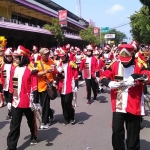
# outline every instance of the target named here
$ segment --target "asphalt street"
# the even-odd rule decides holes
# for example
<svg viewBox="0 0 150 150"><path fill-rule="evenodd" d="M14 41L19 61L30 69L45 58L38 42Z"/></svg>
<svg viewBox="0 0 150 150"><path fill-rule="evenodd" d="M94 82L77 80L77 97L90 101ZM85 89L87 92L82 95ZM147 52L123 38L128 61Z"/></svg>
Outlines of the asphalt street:
<svg viewBox="0 0 150 150"><path fill-rule="evenodd" d="M62 114L62 110L60 101L60 97L52 101L51 102L51 108L55 110L55 121L51 124L49 129L43 130L38 130L38 141L37 145L33 146L29 146L30 140L30 134L26 119L24 116L22 120L20 137L18 143L18 150L112 150L111 139L112 130L111 128L112 116L109 89L104 89L104 93L98 94L97 100L95 100L90 106L86 105L87 100L86 99L86 95L85 82L78 88L78 103L79 107L76 107L75 110L76 114L75 115L76 123L73 125L70 124L65 126L63 125L64 119ZM7 147L6 139L9 131L10 121L5 120L7 113L7 107L0 108L0 150L5 150ZM143 120L141 132L141 150L150 150L150 116L145 115Z"/></svg>

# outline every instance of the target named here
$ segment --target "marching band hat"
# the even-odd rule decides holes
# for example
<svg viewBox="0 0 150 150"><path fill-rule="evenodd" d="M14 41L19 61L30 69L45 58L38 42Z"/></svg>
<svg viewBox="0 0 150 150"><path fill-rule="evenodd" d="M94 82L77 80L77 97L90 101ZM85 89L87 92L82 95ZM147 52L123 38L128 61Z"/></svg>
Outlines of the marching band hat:
<svg viewBox="0 0 150 150"><path fill-rule="evenodd" d="M93 46L90 44L88 45L87 45L86 49L89 50L93 50Z"/></svg>
<svg viewBox="0 0 150 150"><path fill-rule="evenodd" d="M30 51L21 45L19 45L16 51L14 51L13 55L16 56L21 56L30 57Z"/></svg>
<svg viewBox="0 0 150 150"><path fill-rule="evenodd" d="M4 51L4 55L12 55L13 54L12 49L13 48L7 48L5 52Z"/></svg>
<svg viewBox="0 0 150 150"><path fill-rule="evenodd" d="M120 61L123 62L130 62L134 53L134 46L131 44L122 44L120 45L119 46L119 51L120 49L119 55Z"/></svg>
<svg viewBox="0 0 150 150"><path fill-rule="evenodd" d="M32 50L37 50L38 48L38 47L34 45Z"/></svg>
<svg viewBox="0 0 150 150"><path fill-rule="evenodd" d="M65 56L67 53L67 49L64 47L60 47L60 49L58 55L60 57Z"/></svg>

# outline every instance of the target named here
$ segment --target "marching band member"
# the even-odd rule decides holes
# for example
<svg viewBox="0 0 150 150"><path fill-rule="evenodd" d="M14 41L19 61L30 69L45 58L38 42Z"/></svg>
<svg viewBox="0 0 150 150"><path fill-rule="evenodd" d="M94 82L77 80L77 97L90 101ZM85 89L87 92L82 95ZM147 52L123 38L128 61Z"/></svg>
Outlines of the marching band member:
<svg viewBox="0 0 150 150"><path fill-rule="evenodd" d="M145 114L144 106L143 87L144 82L149 80L150 82L150 73L146 69L144 66L144 62L137 62L135 58L134 51L134 46L131 44L121 44L119 47L120 52L119 55L119 61L115 61L111 64L109 65L108 69L105 70L100 78L101 78L101 82L105 85L111 88L111 99L113 115L112 126L113 133L112 134L112 144L114 149L117 150L123 150L125 149L124 140L125 135L124 128L124 123L126 123L127 137L126 143L128 149L139 150L140 150L140 131L141 115ZM142 82L137 80L142 77Z"/></svg>
<svg viewBox="0 0 150 150"><path fill-rule="evenodd" d="M88 45L86 48L87 50L86 54L86 58L81 61L80 67L80 71L82 71L84 68L84 78L86 83L87 97L87 105L90 105L91 103L91 88L92 88L94 96L93 100L96 100L97 94L96 88L95 77L96 72L97 68L97 61L95 57L93 55L93 49L92 45Z"/></svg>
<svg viewBox="0 0 150 150"><path fill-rule="evenodd" d="M66 125L70 123L73 124L75 123L75 111L73 107L72 108L73 92L76 92L78 87L78 75L77 66L74 62L69 60L69 58L67 54L67 50L66 49L62 47L59 52L58 56L60 57L62 62L58 68L57 66L58 74L57 73L58 81L58 91L60 92L61 98L61 102L63 113L64 118L65 120L64 125Z"/></svg>
<svg viewBox="0 0 150 150"><path fill-rule="evenodd" d="M0 36L0 108L4 106L4 101L3 94L2 90L3 90L2 84L3 84L1 80L1 76L2 72L1 73L1 68L4 62L4 52L6 48L7 41L4 36Z"/></svg>
<svg viewBox="0 0 150 150"><path fill-rule="evenodd" d="M2 81L3 90L4 94L4 98L7 104L8 104L9 97L9 93L8 88L9 90L10 77L10 73L13 67L14 67L13 62L13 55L12 57L13 52L10 50L13 48L7 48L5 52L4 53L4 64L3 64L1 69L2 73L1 79ZM6 118L6 120L11 119L11 112L8 108L8 114Z"/></svg>
<svg viewBox="0 0 150 150"><path fill-rule="evenodd" d="M11 110L12 115L12 119L10 125L10 131L7 138L7 146L8 146L7 150L16 150L18 141L20 134L20 130L21 122L23 114L24 114L27 119L27 122L30 129L31 135L30 144L33 145L37 143L37 135L36 131L37 131L35 128L36 124L34 116L34 113L31 108L30 97L31 92L33 92L34 101L33 99L33 101L35 109L39 106L38 101L37 82L37 74L32 74L32 71L28 65L29 63L30 51L27 50L27 49L20 45L14 55L14 58L18 65L17 67L12 68L10 76L9 95L9 101L7 105L8 109Z"/></svg>
<svg viewBox="0 0 150 150"><path fill-rule="evenodd" d="M33 52L31 56L31 59L34 61L32 62L36 62L36 61L41 59L41 56L39 52L38 51L38 47L34 45L32 51L33 49Z"/></svg>

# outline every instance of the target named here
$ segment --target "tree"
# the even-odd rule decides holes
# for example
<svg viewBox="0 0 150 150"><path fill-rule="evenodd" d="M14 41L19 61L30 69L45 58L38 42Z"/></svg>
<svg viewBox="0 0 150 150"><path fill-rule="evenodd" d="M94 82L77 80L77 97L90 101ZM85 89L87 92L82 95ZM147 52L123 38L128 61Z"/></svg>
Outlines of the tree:
<svg viewBox="0 0 150 150"><path fill-rule="evenodd" d="M148 7L148 12L150 15L150 0L140 0L140 2L144 5Z"/></svg>
<svg viewBox="0 0 150 150"><path fill-rule="evenodd" d="M115 34L115 40L114 38L115 44L118 44L123 41L123 39L127 38L126 34L125 34L121 32L116 30L116 29L112 29L106 34Z"/></svg>
<svg viewBox="0 0 150 150"><path fill-rule="evenodd" d="M52 18L52 25L46 24L44 25L44 29L49 30L54 36L54 37L56 40L59 46L61 43L62 42L63 42L65 37L63 33L62 34L61 26L59 24L59 20L56 18Z"/></svg>
<svg viewBox="0 0 150 150"><path fill-rule="evenodd" d="M87 42L94 45L99 45L100 41L100 36L95 36L94 33L94 28L91 26L89 26L89 27L83 30L81 30L79 34L82 39Z"/></svg>
<svg viewBox="0 0 150 150"><path fill-rule="evenodd" d="M131 23L130 24L132 29L131 30L132 35L134 40L136 40L140 43L142 43L149 44L150 42L149 36L150 34L150 20L148 15L148 11L149 11L147 7L145 6L143 6L139 11L134 14L130 16Z"/></svg>

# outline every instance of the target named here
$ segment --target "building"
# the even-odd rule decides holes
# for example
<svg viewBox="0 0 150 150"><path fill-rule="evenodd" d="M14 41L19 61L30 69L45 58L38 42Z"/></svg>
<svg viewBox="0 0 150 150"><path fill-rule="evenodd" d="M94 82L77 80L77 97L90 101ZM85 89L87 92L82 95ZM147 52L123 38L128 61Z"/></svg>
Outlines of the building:
<svg viewBox="0 0 150 150"><path fill-rule="evenodd" d="M31 49L33 45L37 45L39 47L47 46L48 47L52 47L57 46L57 43L52 34L50 31L43 29L43 25L46 24L51 24L52 20L53 17L58 19L58 11L60 10L64 10L66 9L62 7L54 2L50 0L0 0L0 35L2 35L6 37L8 41L8 46L16 47L21 44L30 49ZM86 20L77 16L69 11L67 11L67 23L68 21L67 27L63 27L62 30L65 36L64 44L63 42L62 45L69 43L72 45L74 45L82 47L84 43L79 35L79 31L86 28L89 24Z"/></svg>

